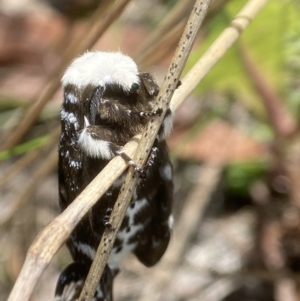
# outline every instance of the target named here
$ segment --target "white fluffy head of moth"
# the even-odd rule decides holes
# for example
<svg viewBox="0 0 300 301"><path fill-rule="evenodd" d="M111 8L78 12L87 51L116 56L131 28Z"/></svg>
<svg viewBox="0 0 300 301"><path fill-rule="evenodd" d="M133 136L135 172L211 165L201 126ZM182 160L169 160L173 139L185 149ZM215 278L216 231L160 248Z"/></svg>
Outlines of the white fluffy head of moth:
<svg viewBox="0 0 300 301"><path fill-rule="evenodd" d="M123 88L124 91L129 91L134 83L140 84L138 67L132 58L119 52L101 52L87 52L74 60L68 68L62 78L62 83L64 87L70 84L75 86L80 89L90 85L97 87L101 86L105 88L106 85L113 84L117 85ZM87 130L89 123L85 116L85 125L79 136L78 142L81 148L85 151L88 156L96 158L111 159L113 155L108 141L94 139Z"/></svg>
<svg viewBox="0 0 300 301"><path fill-rule="evenodd" d="M139 72L136 63L130 57L119 52L87 52L82 55L73 61L66 71L62 79L63 86L70 84L74 85L79 88L89 85L105 87L108 84L116 84L122 87L125 91L129 91L133 83L139 84Z"/></svg>

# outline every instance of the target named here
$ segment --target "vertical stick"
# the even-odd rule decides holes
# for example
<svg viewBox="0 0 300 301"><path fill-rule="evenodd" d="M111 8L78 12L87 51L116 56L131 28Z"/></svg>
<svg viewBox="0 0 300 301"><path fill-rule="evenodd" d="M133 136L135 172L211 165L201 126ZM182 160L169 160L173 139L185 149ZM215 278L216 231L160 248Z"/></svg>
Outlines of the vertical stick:
<svg viewBox="0 0 300 301"><path fill-rule="evenodd" d="M119 196L113 209L109 222L114 230L106 229L103 235L79 299L81 301L88 301L92 300L111 251L118 232L128 207L132 198L133 193L138 181L138 176L134 173L133 168L130 168L120 192ZM165 112L169 106L170 101L179 80L191 50L196 35L204 19L211 0L196 0L174 56L171 63L161 89L157 98L157 107L161 107ZM164 114L159 117L151 119L146 130L143 134L136 153L135 160L140 166L144 165L146 161L163 120Z"/></svg>

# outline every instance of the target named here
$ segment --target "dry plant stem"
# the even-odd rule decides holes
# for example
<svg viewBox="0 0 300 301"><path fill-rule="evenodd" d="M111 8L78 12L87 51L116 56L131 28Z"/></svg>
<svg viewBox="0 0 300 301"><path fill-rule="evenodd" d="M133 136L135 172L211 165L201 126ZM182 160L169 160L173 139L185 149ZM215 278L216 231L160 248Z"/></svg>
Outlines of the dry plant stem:
<svg viewBox="0 0 300 301"><path fill-rule="evenodd" d="M170 282L171 282L174 271L178 264L179 264L183 254L196 229L199 222L202 218L204 210L210 199L211 195L219 181L223 167L220 165L213 165L208 163L202 166L198 174L198 182L186 201L180 217L176 224L170 243L161 263L155 268L151 277L151 281L148 281L141 294L138 300L145 301L153 301L156 299L151 292L155 291L157 295L163 290L167 289Z"/></svg>
<svg viewBox="0 0 300 301"><path fill-rule="evenodd" d="M160 39L159 43L158 43L152 45L138 57L137 62L138 66L143 70L144 70L162 61L166 57L170 57L173 53L176 46L177 45L185 25L185 21L181 21L175 25L169 32L163 35Z"/></svg>
<svg viewBox="0 0 300 301"><path fill-rule="evenodd" d="M1 148L2 150L9 149L17 144L23 137L37 118L45 104L51 99L60 86L60 78L72 59L87 49L91 48L99 38L122 12L130 0L119 0L116 5L113 6L111 10L105 11L98 9L92 18L93 22L90 30L84 32L82 36L79 37L66 53L60 65L53 75L49 82L40 93L20 123L16 128L9 136ZM109 0L104 3L105 8L110 1Z"/></svg>
<svg viewBox="0 0 300 301"><path fill-rule="evenodd" d="M52 132L49 139L49 143L47 143L47 145L40 147L42 148L32 150L28 152L24 155L11 166L0 178L0 187L3 186L12 181L15 175L25 168L35 160L38 158L41 153L43 153L44 149L49 147L49 145L53 144L57 144L57 140L59 136L61 131L60 126L56 128L52 131Z"/></svg>
<svg viewBox="0 0 300 301"><path fill-rule="evenodd" d="M5 213L2 212L0 219L0 226L2 226L8 222L19 207L30 200L37 188L44 179L48 174L56 169L58 156L57 151L57 144L55 146L45 159L44 163L39 166L39 167L30 178L30 182L23 191L21 191L15 196L10 205L9 208L5 208Z"/></svg>
<svg viewBox="0 0 300 301"><path fill-rule="evenodd" d="M187 16L195 0L187 0L185 1L178 1L176 5L173 8L161 22L154 32L150 35L142 46L138 48L136 57L136 60L139 66L143 63L147 62L147 57L151 57L151 53L155 53L155 51L162 47L162 39L165 39L165 35L167 35L174 30L174 27L177 27L180 22Z"/></svg>
<svg viewBox="0 0 300 301"><path fill-rule="evenodd" d="M3 175L0 178L0 187L2 187L11 182L16 174L17 174L23 169L31 163L36 159L38 154L40 150L39 149L35 149L31 151L30 151L24 155L17 161L5 171Z"/></svg>
<svg viewBox="0 0 300 301"><path fill-rule="evenodd" d="M182 85L175 91L172 101L172 109L176 110L178 106L182 103L182 99L185 99L195 88L198 84L209 71L233 44L262 8L266 5L269 0L250 0L236 16L228 28L225 29L217 39L206 52L198 61L188 73L182 81Z"/></svg>
<svg viewBox="0 0 300 301"><path fill-rule="evenodd" d="M177 33L174 29L181 23L185 24L187 18L190 10L195 0L187 0L183 1L178 1L174 6L162 20L156 28L150 35L144 43L137 49L135 57L137 62L139 66L146 67L151 66L151 62L147 61L150 59L156 64L159 60L153 60L153 55L155 56L157 51L159 51L163 48L165 44L169 45L170 38L171 40L177 39ZM213 0L209 8L207 15L214 14L219 11L221 7L225 5L228 0ZM185 27L183 26L179 29L182 30ZM179 39L181 32L180 32L178 38Z"/></svg>
<svg viewBox="0 0 300 301"><path fill-rule="evenodd" d="M245 47L243 47L242 43L239 43L239 52L241 55L242 61L254 86L254 87L261 98L262 102L265 107L271 123L275 132L281 137L286 138L290 137L292 134L296 132L296 123L292 119L291 115L289 114L284 106L284 102L276 93L274 89L268 81L262 70L260 69L258 65L253 59L250 54Z"/></svg>
<svg viewBox="0 0 300 301"><path fill-rule="evenodd" d="M215 279L221 278L238 279L242 277L251 277L256 278L267 281L274 282L275 282L286 279L291 279L298 283L300 283L300 278L299 273L294 273L290 271L282 269L280 270L272 270L272 271L265 269L242 269L233 272L227 273L221 273L217 271L213 270L209 270L207 271L211 276L217 278ZM203 273L203 270L201 270L201 273Z"/></svg>
<svg viewBox="0 0 300 301"><path fill-rule="evenodd" d="M88 301L92 300L111 251L119 229L131 200L139 178L134 172L133 168L129 168L126 178L121 188L120 193L113 209L109 222L114 230L106 229L103 235L85 283L79 298L80 301ZM211 0L196 0L174 56L170 65L159 93L157 97L157 107L161 107L165 112L169 106L170 101L184 68L197 33L204 19ZM150 120L146 130L143 134L134 157L135 162L140 166L144 165L146 161L163 120L164 114L159 117Z"/></svg>
<svg viewBox="0 0 300 301"><path fill-rule="evenodd" d="M290 201L293 206L297 209L297 212L299 216L298 218L300 218L300 189L299 185L300 181L300 172L299 168L300 160L300 143L298 140L297 142L290 146L288 154L286 156L284 164L286 169L287 175L290 181L289 185Z"/></svg>
<svg viewBox="0 0 300 301"><path fill-rule="evenodd" d="M165 255L161 265L159 265L160 270L164 270L168 269L170 272L178 264L181 259L186 247L194 234L199 222L203 218L203 213L210 199L212 193L219 181L223 166L219 165L214 165L207 163L200 168L197 184L186 201L184 208L180 217L176 224L173 236L168 249Z"/></svg>
<svg viewBox="0 0 300 301"><path fill-rule="evenodd" d="M40 233L32 244L27 254L26 260L10 295L9 301L27 301L29 298L38 279L53 257L54 255L69 236L75 227L82 218L119 176L123 173L126 168L124 161L121 158L117 157L111 161L93 181L74 201L64 212L55 219ZM238 37L242 31L231 26L226 29L198 62L182 80L182 84L175 92L172 99L171 106L175 111L183 101L192 91L211 68L222 56ZM246 16L245 19L241 18L242 24L242 29L245 29L258 12L259 12L269 0L250 0L242 10L239 15ZM124 148L125 152L132 157L136 149L136 139L132 139Z"/></svg>
<svg viewBox="0 0 300 301"><path fill-rule="evenodd" d="M37 170L36 169L31 177L29 183L30 184L26 183L26 187L19 192L7 206L2 211L0 215L0 226L7 224L16 211L20 206L20 205L30 201L32 195L36 190L37 187L44 178L52 171L56 168L57 164L57 140L59 136L60 132L60 127L55 129L54 129L52 133L49 138L49 142L44 146L38 149L29 152L25 155L20 158L12 167L8 169L0 179L0 188L6 185L13 185L14 176L23 169L27 167L31 163L35 160L44 156L49 153L49 149L53 148L52 152L44 159L44 163L39 166Z"/></svg>
<svg viewBox="0 0 300 301"><path fill-rule="evenodd" d="M75 200L37 236L28 251L24 264L16 282L10 295L8 301L28 301L32 293L38 279L53 257L68 237L75 227L85 215L88 211L99 199L112 184L125 170L127 166L123 159L116 157L107 164L107 165L99 174ZM124 151L130 156L133 156L137 146L137 139L133 139L124 147Z"/></svg>

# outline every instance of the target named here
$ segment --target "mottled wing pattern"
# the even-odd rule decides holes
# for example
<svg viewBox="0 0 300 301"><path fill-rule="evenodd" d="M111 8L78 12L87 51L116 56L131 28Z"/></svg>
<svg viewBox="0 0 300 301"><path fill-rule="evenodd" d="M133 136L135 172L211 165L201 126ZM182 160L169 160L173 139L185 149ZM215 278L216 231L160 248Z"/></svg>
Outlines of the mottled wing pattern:
<svg viewBox="0 0 300 301"><path fill-rule="evenodd" d="M61 274L58 280L58 284L56 288L55 295L55 301L73 301L78 300L86 278L89 270L87 266L82 263L74 262L67 267ZM113 300L112 295L112 275L109 269L107 267L103 274L102 279L97 288L93 301L104 301Z"/></svg>
<svg viewBox="0 0 300 301"><path fill-rule="evenodd" d="M64 88L64 100L61 111L61 121L62 131L59 147L59 189L60 205L63 211L95 177L114 155L121 155L131 165L135 163L123 153L121 147L145 127L149 119L161 113L160 109L153 111L153 102L158 92L158 87L150 73L139 73L136 65L130 58L119 53L103 53L97 52L85 54L74 61L67 70L62 80ZM98 286L94 301L112 301L112 281L119 268L122 257L132 251L145 266L152 266L161 258L168 246L172 224L173 177L171 164L165 140L172 128L172 111L168 110L151 155L145 178L140 178L129 208L120 229L106 268ZM62 272L57 285L56 294L56 301L75 301L78 297L101 238L125 177L126 171L114 183L76 227L67 241L67 245L73 258L74 262Z"/></svg>

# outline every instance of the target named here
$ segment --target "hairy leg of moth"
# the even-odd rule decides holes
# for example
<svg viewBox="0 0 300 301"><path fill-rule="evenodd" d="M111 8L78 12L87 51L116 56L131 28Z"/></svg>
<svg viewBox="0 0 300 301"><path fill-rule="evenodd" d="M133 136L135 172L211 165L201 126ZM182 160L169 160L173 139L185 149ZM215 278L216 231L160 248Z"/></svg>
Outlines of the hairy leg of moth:
<svg viewBox="0 0 300 301"><path fill-rule="evenodd" d="M106 119L110 122L117 122L122 124L126 120L137 124L141 124L141 118L147 118L156 116L161 114L164 111L160 108L153 111L139 110L134 109L127 106L123 103L109 98L112 96L105 95L103 87L97 87L90 101L90 119L92 124L95 124L96 118L100 118L101 121Z"/></svg>
<svg viewBox="0 0 300 301"><path fill-rule="evenodd" d="M131 159L121 148L118 152L117 150L117 154L121 156L128 164L134 167L135 171L139 173L141 178L146 178L146 174L148 170L154 163L155 159L157 155L158 149L157 147L152 147L151 152L149 156L145 166L141 168L137 166L133 159Z"/></svg>
<svg viewBox="0 0 300 301"><path fill-rule="evenodd" d="M84 151L90 156L96 158L100 158L109 160L113 158L114 156L119 155L131 166L135 168L133 169L140 174L140 176L144 178L146 175L146 171L149 167L148 164L151 166L153 162L157 148L153 148L151 154L145 167L140 167L135 163L133 159L128 156L122 149L122 147L110 141L112 138L112 131L101 126L88 125L86 120L86 126L80 135L78 142Z"/></svg>
<svg viewBox="0 0 300 301"><path fill-rule="evenodd" d="M103 219L103 223L106 228L112 229L112 225L109 223L109 219L112 211L112 207L108 207L107 209L106 207L106 212L104 217Z"/></svg>
<svg viewBox="0 0 300 301"><path fill-rule="evenodd" d="M165 115L164 120L160 128L158 133L158 137L159 141L164 140L169 136L172 130L173 126L173 113L171 109L169 108L168 108Z"/></svg>
<svg viewBox="0 0 300 301"><path fill-rule="evenodd" d="M111 102L104 98L100 100L96 99L91 101L91 103L94 102L100 102L100 105L104 106L107 112L110 112L110 116L113 120L114 117L119 119L126 118L130 117L134 119L138 119L135 121L140 123L140 118L143 117L145 118L154 117L161 114L164 111L160 108L159 108L153 111L138 111L125 108L117 104Z"/></svg>
<svg viewBox="0 0 300 301"><path fill-rule="evenodd" d="M142 117L153 117L159 115L163 112L161 108L156 109L158 110L150 111L137 111L129 110L125 110L129 116L134 116L134 115Z"/></svg>

